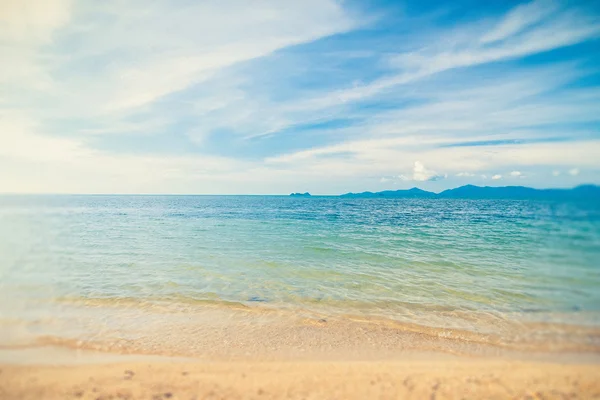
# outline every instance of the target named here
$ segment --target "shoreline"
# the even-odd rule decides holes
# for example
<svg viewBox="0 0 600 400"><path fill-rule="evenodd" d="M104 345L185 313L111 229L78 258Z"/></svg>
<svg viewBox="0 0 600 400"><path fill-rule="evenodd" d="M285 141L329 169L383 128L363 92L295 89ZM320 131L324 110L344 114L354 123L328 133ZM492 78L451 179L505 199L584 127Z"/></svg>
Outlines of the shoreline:
<svg viewBox="0 0 600 400"><path fill-rule="evenodd" d="M255 308L205 307L192 309L121 307L83 307L84 312L57 314L51 325L33 325L30 337L19 335L28 331L26 325L18 326L13 337L19 341L0 343L0 399L81 399L104 400L131 399L331 399L384 399L503 398L553 399L600 397L600 348L597 344L600 334L595 327L573 326L557 337L557 342L538 340L555 325L536 324L529 327L540 335L535 342L512 342L507 338L458 329L430 327L366 315L334 315ZM518 324L507 324L498 331L519 335Z"/></svg>
<svg viewBox="0 0 600 400"><path fill-rule="evenodd" d="M546 358L566 360L589 359L600 360L600 330L595 327L557 325L538 323L528 326L509 323L496 333L430 326L365 315L312 315L256 309L233 309L217 307L204 307L193 312L177 312L108 308L88 309L89 314L82 314L76 319L56 319L49 325L3 325L3 338L0 342L0 353L23 350L33 352L37 348L51 347L107 354L131 354L229 361L330 360L352 361L395 360L409 353L427 353L456 355L468 357L497 357L517 360L542 359ZM561 329L560 335L556 335L556 329ZM537 337L529 337L533 332Z"/></svg>
<svg viewBox="0 0 600 400"><path fill-rule="evenodd" d="M324 399L411 398L418 399L469 398L525 398L552 399L600 397L600 353L596 351L565 352L561 351L511 349L488 343L479 343L455 336L418 332L388 323L347 319L282 319L280 314L208 309L194 315L194 323L176 324L180 317L160 313L151 318L146 314L139 316L147 325L135 324L140 330L119 332L132 335L127 341L116 341L107 331L89 341L59 337L43 336L34 343L0 347L0 399L82 399L105 400L128 399ZM191 314L184 314L184 319L193 319Z"/></svg>

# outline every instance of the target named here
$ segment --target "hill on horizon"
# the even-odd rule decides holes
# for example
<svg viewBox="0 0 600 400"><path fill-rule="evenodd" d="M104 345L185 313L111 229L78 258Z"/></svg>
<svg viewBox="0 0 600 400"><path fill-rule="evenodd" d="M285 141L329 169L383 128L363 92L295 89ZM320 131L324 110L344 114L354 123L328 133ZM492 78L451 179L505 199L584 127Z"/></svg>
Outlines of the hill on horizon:
<svg viewBox="0 0 600 400"><path fill-rule="evenodd" d="M501 187L483 186L478 186L469 184L452 189L448 189L438 193L423 190L415 187L407 190L389 190L376 192L347 193L337 196L344 198L432 198L449 199L453 198L464 199L562 199L566 200L573 199L596 199L600 200L600 186L594 185L582 185L569 189L538 189L522 186L505 186Z"/></svg>

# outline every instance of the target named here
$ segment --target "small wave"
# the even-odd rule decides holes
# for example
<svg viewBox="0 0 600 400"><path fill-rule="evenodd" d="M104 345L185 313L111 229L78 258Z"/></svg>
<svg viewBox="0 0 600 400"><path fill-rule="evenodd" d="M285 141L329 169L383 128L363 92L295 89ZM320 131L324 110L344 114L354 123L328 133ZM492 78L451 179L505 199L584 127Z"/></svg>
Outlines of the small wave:
<svg viewBox="0 0 600 400"><path fill-rule="evenodd" d="M317 252L330 253L335 252L338 250L333 248L327 247L322 247L314 246L312 247L305 247L305 249L310 251Z"/></svg>
<svg viewBox="0 0 600 400"><path fill-rule="evenodd" d="M46 346L60 346L75 349L82 349L125 354L145 354L191 356L211 354L226 357L238 351L236 343L245 343L244 349L258 349L261 353L274 350L274 341L281 345L297 343L308 346L305 350L342 349L348 351L364 346L364 338L369 338L374 350L399 351L406 350L437 351L468 355L480 354L484 351L497 353L497 351L515 352L543 352L554 353L575 352L600 353L599 342L579 342L541 339L533 337L515 337L480 333L466 330L435 327L386 319L352 315L333 317L315 314L310 318L302 317L292 311L285 314L279 314L267 324L253 324L254 318L207 320L203 318L201 323L192 318L179 319L180 323L174 326L172 320L153 328L146 336L130 335L126 332L106 332L100 336L96 335L78 338L51 335L41 336L31 343L9 347L18 349ZM591 334L588 330L579 334Z"/></svg>
<svg viewBox="0 0 600 400"><path fill-rule="evenodd" d="M241 302L221 299L219 296L213 293L203 293L203 297L192 297L181 295L171 295L159 297L62 297L55 300L56 302L93 307L112 307L135 308L158 311L162 310L169 311L177 311L179 307L183 312L185 308L180 306L207 306L224 307L238 309L248 309L247 305Z"/></svg>

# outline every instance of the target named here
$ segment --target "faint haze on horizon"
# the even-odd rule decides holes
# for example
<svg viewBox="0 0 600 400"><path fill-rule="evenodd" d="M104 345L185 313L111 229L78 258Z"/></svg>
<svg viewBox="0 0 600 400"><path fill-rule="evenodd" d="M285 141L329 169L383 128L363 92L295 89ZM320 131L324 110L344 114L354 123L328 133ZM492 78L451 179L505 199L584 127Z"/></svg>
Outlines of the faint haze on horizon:
<svg viewBox="0 0 600 400"><path fill-rule="evenodd" d="M293 192L327 194L419 188L435 192L468 184L483 186L573 187L582 184L600 184L600 2L539 0L530 2L508 1L347 1L325 0L248 2L239 0L170 2L49 0L41 3L30 0L1 0L0 9L0 193L106 193L287 194Z"/></svg>

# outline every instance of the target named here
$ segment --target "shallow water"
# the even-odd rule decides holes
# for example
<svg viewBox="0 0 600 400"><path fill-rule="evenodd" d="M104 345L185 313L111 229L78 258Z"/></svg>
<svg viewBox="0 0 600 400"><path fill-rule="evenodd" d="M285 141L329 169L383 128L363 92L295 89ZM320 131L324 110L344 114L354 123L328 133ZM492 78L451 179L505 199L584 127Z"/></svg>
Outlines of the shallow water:
<svg viewBox="0 0 600 400"><path fill-rule="evenodd" d="M112 319L119 310L194 312L207 307L287 311L331 318L349 316L391 320L431 328L453 329L501 337L513 342L533 338L600 346L596 328L600 328L600 203L524 201L303 198L252 196L0 196L0 322L3 328L2 342L16 342L47 334L74 336ZM112 310L95 317L99 308Z"/></svg>

